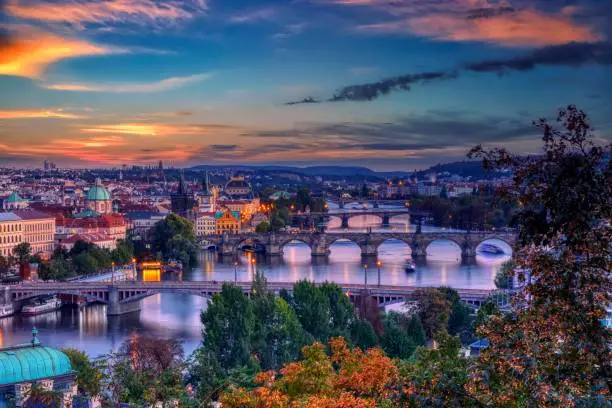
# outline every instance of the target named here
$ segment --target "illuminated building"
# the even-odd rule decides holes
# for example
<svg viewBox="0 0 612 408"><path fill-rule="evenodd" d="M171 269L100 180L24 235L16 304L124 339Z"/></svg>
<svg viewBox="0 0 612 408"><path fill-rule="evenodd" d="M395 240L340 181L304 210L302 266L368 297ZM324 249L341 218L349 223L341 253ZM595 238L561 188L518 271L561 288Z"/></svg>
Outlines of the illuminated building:
<svg viewBox="0 0 612 408"><path fill-rule="evenodd" d="M4 199L2 203L2 207L4 210L8 210L23 209L28 207L28 202L24 199L16 192L12 192L8 197Z"/></svg>
<svg viewBox="0 0 612 408"><path fill-rule="evenodd" d="M171 208L172 212L181 216L185 217L193 210L196 205L196 201L194 200L193 195L188 193L186 189L184 180L182 176L180 177L178 188L178 192L171 194Z"/></svg>
<svg viewBox="0 0 612 408"><path fill-rule="evenodd" d="M21 218L13 213L0 213L0 256L6 257L13 254L13 248L23 241L23 227Z"/></svg>
<svg viewBox="0 0 612 408"><path fill-rule="evenodd" d="M238 197L251 195L252 191L250 184L246 181L244 176L236 176L231 178L224 188L223 193L229 196L234 196Z"/></svg>
<svg viewBox="0 0 612 408"><path fill-rule="evenodd" d="M222 234L226 233L231 234L236 234L240 232L241 226L241 222L240 213L233 211L226 207L219 211L215 214L216 222L216 234Z"/></svg>
<svg viewBox="0 0 612 408"><path fill-rule="evenodd" d="M161 276L162 266L160 261L144 261L141 263L142 273L142 280L145 282L157 282L161 280Z"/></svg>
<svg viewBox="0 0 612 408"><path fill-rule="evenodd" d="M54 239L56 230L55 217L51 215L35 210L17 210L13 212L22 220L23 240L31 245L31 254L40 254L44 257L50 256L54 249Z"/></svg>
<svg viewBox="0 0 612 408"><path fill-rule="evenodd" d="M198 238L199 237L216 234L216 218L214 212L197 213L194 221L195 233Z"/></svg>

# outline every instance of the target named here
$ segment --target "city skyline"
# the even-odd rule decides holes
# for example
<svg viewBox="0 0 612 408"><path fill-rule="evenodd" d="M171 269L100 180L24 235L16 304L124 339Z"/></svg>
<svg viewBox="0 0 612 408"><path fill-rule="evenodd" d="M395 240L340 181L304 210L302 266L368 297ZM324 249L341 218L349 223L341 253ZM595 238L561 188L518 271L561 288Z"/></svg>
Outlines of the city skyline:
<svg viewBox="0 0 612 408"><path fill-rule="evenodd" d="M408 170L465 158L466 151L477 143L500 144L520 153L538 153L538 137L530 122L540 117L554 118L556 110L571 103L588 112L599 138L609 140L611 132L612 5L593 0L551 2L542 0L365 0L231 1L202 0L157 2L148 0L66 1L7 0L0 11L0 165L32 167L51 160L60 167L115 167L158 162L178 167L202 164L289 165L359 165L378 170Z"/></svg>

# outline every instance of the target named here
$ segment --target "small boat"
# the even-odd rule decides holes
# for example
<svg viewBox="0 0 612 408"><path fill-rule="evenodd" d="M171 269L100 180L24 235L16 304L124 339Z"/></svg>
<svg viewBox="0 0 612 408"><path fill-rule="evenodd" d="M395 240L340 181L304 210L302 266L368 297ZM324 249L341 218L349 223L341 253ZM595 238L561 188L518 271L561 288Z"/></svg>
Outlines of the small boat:
<svg viewBox="0 0 612 408"><path fill-rule="evenodd" d="M12 303L8 303L10 304L0 305L0 318L7 317L12 315L16 312Z"/></svg>
<svg viewBox="0 0 612 408"><path fill-rule="evenodd" d="M40 300L36 301L30 304L24 306L21 311L23 315L36 315L49 312L60 309L62 305L62 302L54 296L48 299Z"/></svg>
<svg viewBox="0 0 612 408"><path fill-rule="evenodd" d="M409 261L408 261L405 266L405 272L410 273L415 272L416 270L416 266L413 262Z"/></svg>
<svg viewBox="0 0 612 408"><path fill-rule="evenodd" d="M485 243L480 246L478 250L481 253L489 255L504 255L505 253L502 249L494 245Z"/></svg>

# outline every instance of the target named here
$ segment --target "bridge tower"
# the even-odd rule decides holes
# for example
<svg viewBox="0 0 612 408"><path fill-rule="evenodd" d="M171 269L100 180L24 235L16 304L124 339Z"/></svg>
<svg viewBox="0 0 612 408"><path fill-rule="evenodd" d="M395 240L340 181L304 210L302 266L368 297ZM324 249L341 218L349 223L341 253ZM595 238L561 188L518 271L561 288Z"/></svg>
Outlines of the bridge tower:
<svg viewBox="0 0 612 408"><path fill-rule="evenodd" d="M384 213L382 217L382 226L384 227L388 227L391 225L390 220L390 214L386 213Z"/></svg>
<svg viewBox="0 0 612 408"><path fill-rule="evenodd" d="M343 209L345 208L344 206L344 202L345 201L341 200L339 202L339 209Z"/></svg>
<svg viewBox="0 0 612 408"><path fill-rule="evenodd" d="M343 214L342 216L341 223L341 228L348 229L349 227L349 218L347 214Z"/></svg>

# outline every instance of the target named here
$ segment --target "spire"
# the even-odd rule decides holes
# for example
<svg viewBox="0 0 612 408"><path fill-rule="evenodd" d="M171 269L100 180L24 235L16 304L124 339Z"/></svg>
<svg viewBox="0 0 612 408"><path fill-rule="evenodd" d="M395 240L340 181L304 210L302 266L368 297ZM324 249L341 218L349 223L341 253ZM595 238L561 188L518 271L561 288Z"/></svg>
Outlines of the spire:
<svg viewBox="0 0 612 408"><path fill-rule="evenodd" d="M32 337L31 344L34 345L40 345L40 341L37 336L38 336L38 329L34 326L32 329Z"/></svg>
<svg viewBox="0 0 612 408"><path fill-rule="evenodd" d="M184 174L182 171L181 174L179 181L178 192L180 194L185 194L186 191L184 181Z"/></svg>

